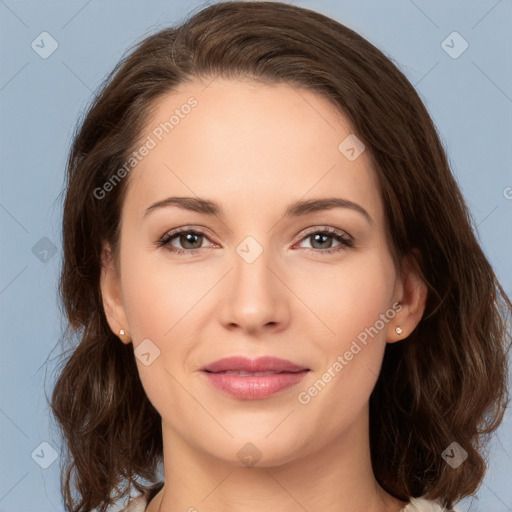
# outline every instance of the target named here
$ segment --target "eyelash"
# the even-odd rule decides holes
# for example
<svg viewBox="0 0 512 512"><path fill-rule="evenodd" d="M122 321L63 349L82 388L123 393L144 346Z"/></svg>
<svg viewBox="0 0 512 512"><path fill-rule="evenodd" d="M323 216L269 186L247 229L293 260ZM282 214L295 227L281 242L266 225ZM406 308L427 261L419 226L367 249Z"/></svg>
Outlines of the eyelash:
<svg viewBox="0 0 512 512"><path fill-rule="evenodd" d="M350 236L336 229L328 227L320 229L317 228L308 232L301 238L299 243L315 234L322 234L331 236L341 243L339 246L331 248L325 250L319 249L306 248L306 251L324 255L336 253L354 247L354 241ZM182 234L189 234L202 235L208 239L206 232L199 228L189 229L191 228L181 228L164 234L157 242L157 247L163 247L170 252L181 255L194 255L203 248L191 249L180 249L175 247L170 244L171 240Z"/></svg>

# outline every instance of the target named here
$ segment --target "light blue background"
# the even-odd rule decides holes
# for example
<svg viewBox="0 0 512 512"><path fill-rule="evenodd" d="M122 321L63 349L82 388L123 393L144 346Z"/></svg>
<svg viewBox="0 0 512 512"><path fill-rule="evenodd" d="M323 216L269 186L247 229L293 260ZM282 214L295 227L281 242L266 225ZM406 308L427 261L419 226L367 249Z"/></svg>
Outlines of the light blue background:
<svg viewBox="0 0 512 512"><path fill-rule="evenodd" d="M45 390L50 395L55 361L47 358L60 337L63 325L57 299L57 285L61 253L61 192L68 149L75 123L99 84L133 42L165 26L179 22L206 3L179 1L40 1L0 0L1 67L0 72L1 157L0 220L1 243L0 276L1 353L0 358L0 511L61 511L58 459L46 470L35 463L30 454L45 440L59 452L59 439L50 427ZM506 56L512 50L512 2L507 0L461 0L457 1L395 0L307 1L295 0L294 4L320 11L358 31L390 56L416 85L439 130L458 181L470 207L482 245L509 296L512 292L511 242L512 200L506 198L507 187L511 187L512 69ZM486 512L512 510L512 415L509 411L490 448L490 469L476 499L465 499L459 509ZM42 31L48 31L60 46L48 59L42 59L31 47L32 42ZM458 31L470 46L457 60L450 57L440 44L453 31ZM56 246L56 254L45 263L32 252L33 246L45 236Z"/></svg>

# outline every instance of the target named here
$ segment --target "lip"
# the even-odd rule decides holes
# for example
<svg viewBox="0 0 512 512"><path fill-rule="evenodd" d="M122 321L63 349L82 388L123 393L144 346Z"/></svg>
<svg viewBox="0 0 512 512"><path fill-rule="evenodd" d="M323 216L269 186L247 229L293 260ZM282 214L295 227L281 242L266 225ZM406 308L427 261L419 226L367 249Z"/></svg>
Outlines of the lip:
<svg viewBox="0 0 512 512"><path fill-rule="evenodd" d="M243 356L234 356L221 359L206 365L200 370L216 373L226 371L242 371L254 373L271 371L274 372L296 372L309 369L287 360L270 356L263 356L255 359L251 359Z"/></svg>
<svg viewBox="0 0 512 512"><path fill-rule="evenodd" d="M238 356L220 359L203 367L201 371L215 388L233 397L252 400L267 398L283 390L299 383L310 370L304 367L283 359L269 356L265 356L254 359Z"/></svg>

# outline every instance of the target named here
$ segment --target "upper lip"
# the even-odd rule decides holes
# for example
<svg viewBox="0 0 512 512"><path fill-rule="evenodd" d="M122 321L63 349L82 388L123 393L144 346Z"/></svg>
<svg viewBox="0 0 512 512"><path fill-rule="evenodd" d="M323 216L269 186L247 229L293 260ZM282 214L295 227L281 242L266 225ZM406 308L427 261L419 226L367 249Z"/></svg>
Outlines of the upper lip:
<svg viewBox="0 0 512 512"><path fill-rule="evenodd" d="M206 365L200 370L215 373L226 371L241 371L254 373L259 372L266 372L270 371L277 372L297 372L309 369L287 360L270 356L265 356L254 359L241 356L234 356L221 359Z"/></svg>

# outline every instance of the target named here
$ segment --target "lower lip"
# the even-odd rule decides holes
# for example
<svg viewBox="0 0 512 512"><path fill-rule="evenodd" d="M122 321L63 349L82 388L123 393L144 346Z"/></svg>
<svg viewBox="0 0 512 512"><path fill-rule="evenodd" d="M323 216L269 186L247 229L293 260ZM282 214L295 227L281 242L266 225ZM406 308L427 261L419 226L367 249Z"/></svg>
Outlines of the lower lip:
<svg viewBox="0 0 512 512"><path fill-rule="evenodd" d="M258 376L242 376L230 374L202 372L209 380L212 385L218 389L236 398L252 400L263 399L271 396L300 382L308 372L308 370L298 372L282 373Z"/></svg>

